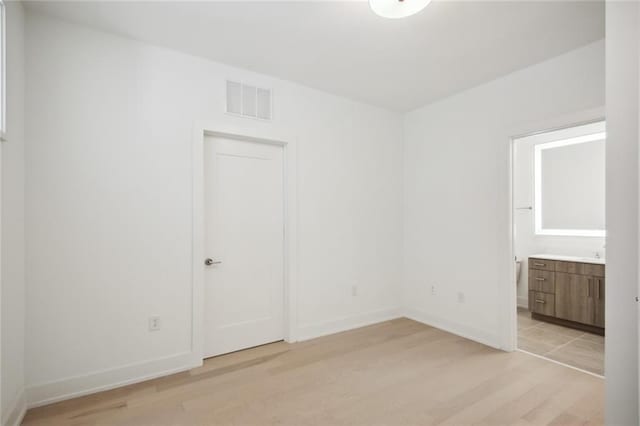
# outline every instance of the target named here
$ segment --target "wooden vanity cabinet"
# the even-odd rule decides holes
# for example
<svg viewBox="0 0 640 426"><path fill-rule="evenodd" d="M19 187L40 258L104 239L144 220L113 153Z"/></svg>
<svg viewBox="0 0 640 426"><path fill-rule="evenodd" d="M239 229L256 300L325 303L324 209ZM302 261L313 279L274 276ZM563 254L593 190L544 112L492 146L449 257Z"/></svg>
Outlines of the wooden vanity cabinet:
<svg viewBox="0 0 640 426"><path fill-rule="evenodd" d="M592 277L582 275L559 272L555 272L557 283L555 295L556 306L555 315L558 318L581 323L595 325L595 307L593 299Z"/></svg>
<svg viewBox="0 0 640 426"><path fill-rule="evenodd" d="M604 333L605 291L604 265L537 258L529 258L529 307L533 316L539 319L562 324L602 334Z"/></svg>

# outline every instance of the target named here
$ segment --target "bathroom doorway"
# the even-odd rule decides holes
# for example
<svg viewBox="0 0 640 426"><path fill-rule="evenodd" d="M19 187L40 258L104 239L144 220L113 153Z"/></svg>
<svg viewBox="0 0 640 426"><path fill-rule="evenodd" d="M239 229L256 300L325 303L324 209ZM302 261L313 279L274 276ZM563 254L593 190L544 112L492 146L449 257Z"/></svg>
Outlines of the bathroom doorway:
<svg viewBox="0 0 640 426"><path fill-rule="evenodd" d="M606 290L605 213L605 161L606 127L604 119L513 138L513 246L515 257L515 284L517 288L517 346L520 350L599 375L604 375L604 302Z"/></svg>

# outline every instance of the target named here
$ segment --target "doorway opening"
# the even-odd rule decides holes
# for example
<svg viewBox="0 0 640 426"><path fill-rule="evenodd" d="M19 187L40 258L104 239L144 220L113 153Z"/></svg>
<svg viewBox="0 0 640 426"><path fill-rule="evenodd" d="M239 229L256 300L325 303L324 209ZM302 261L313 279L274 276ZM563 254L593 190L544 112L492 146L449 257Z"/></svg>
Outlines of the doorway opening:
<svg viewBox="0 0 640 426"><path fill-rule="evenodd" d="M589 122L512 138L513 248L515 257L514 284L517 289L517 345L518 349L598 375L604 375L604 304L606 290L605 221L605 159L606 129L604 120Z"/></svg>

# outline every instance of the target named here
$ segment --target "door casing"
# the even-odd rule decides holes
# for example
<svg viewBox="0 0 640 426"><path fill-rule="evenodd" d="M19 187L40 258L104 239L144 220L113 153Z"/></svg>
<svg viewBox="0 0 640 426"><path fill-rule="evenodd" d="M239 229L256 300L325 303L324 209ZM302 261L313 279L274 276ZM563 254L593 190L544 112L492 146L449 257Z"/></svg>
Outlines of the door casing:
<svg viewBox="0 0 640 426"><path fill-rule="evenodd" d="M291 343L297 341L297 187L297 151L297 145L293 137L283 137L273 130L252 126L237 127L218 123L197 123L194 129L192 159L193 178L192 183L193 189L192 198L193 204L192 245L192 330L191 348L195 364L201 364L204 356L204 287L205 283L204 276L205 243L204 232L204 192L205 188L204 175L204 144L205 136L210 136L282 146L284 161L284 325L284 340Z"/></svg>
<svg viewBox="0 0 640 426"><path fill-rule="evenodd" d="M508 227L506 231L509 241L509 266L505 272L509 276L505 281L508 285L503 289L500 301L500 318L503 325L501 332L502 338L501 349L511 352L517 350L518 333L517 324L517 292L516 281L515 218L513 212L516 207L514 203L514 174L515 160L514 155L516 139L536 134L594 122L606 120L605 108L601 107L577 112L538 122L534 122L518 125L511 128L507 139L508 147L508 174L509 196Z"/></svg>

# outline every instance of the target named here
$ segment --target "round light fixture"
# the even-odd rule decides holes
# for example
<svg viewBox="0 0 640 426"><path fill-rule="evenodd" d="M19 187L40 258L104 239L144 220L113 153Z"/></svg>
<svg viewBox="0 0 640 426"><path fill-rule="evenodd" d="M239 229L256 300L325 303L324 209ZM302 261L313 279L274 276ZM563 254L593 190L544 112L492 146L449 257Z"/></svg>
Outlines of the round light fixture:
<svg viewBox="0 0 640 426"><path fill-rule="evenodd" d="M407 17L419 12L427 6L432 0L369 0L369 4L372 10L378 15L386 18L390 18L394 19Z"/></svg>

